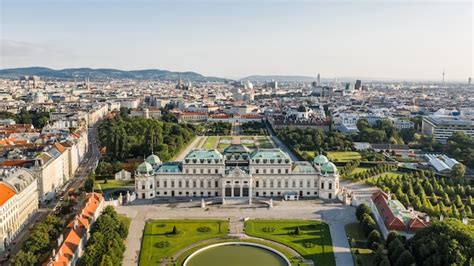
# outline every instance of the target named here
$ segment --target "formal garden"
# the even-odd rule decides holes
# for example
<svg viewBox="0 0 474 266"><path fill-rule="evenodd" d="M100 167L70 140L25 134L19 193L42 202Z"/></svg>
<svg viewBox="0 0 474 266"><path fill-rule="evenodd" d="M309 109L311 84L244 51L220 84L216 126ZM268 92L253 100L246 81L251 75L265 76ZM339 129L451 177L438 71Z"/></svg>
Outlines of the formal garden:
<svg viewBox="0 0 474 266"><path fill-rule="evenodd" d="M167 262L172 263L176 258L173 257L177 252L187 247L200 241L208 239L221 238L227 235L228 231L228 222L223 220L154 220L146 223L143 235L140 256L140 265L156 265L163 262Z"/></svg>
<svg viewBox="0 0 474 266"><path fill-rule="evenodd" d="M333 252L332 241L329 226L321 221L305 220L250 220L245 222L245 230L246 234L252 236L270 240L281 243L295 250L306 259L311 260L317 265L335 265L335 261Z"/></svg>
<svg viewBox="0 0 474 266"><path fill-rule="evenodd" d="M247 243L262 245L275 251L289 261L291 265L306 265L305 260L311 260L318 265L335 265L331 236L328 225L320 221L306 220L249 220L245 222L245 232L249 237L242 238L229 235L229 223L225 220L153 220L146 223L143 235L141 246L139 265L181 265L190 255L203 248L211 245L225 243L242 243L241 246ZM242 248L228 247L230 258L233 250L247 254L258 254L263 252L255 250ZM261 260L265 262L265 257L271 254L262 254ZM197 258L197 263L201 260L210 261L204 258ZM216 261L227 259L217 256ZM282 259L279 265L286 265ZM239 252L239 256L245 255ZM221 250L225 253L226 249ZM257 260L260 258L252 258Z"/></svg>
<svg viewBox="0 0 474 266"><path fill-rule="evenodd" d="M250 149L265 148L272 148L276 147L276 146L269 136L261 135L254 136L210 136L204 137L204 140L196 146L205 149L216 149L221 152L233 143L239 143L245 146Z"/></svg>

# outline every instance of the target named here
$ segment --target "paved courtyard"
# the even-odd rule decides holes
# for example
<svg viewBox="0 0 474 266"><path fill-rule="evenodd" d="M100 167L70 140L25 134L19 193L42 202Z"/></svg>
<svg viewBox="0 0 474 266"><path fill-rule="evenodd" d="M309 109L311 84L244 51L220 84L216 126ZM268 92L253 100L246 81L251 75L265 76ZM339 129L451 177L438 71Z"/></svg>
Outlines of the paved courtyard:
<svg viewBox="0 0 474 266"><path fill-rule="evenodd" d="M356 221L354 213L355 209L351 206L346 206L339 203L324 203L319 200L310 200L286 202L284 201L274 201L274 206L270 209L263 204L245 205L232 204L226 205L209 205L204 209L200 208L201 200L191 202L175 203L161 203L153 204L149 201L136 201L134 205L120 206L116 207L118 212L132 218L128 237L126 241L126 250L124 256L124 265L137 265L139 256L140 246L142 235L146 220L151 219L230 219L231 223L230 233L235 234L242 233L243 225L243 219L247 217L251 219L261 218L262 219L309 219L322 220L329 224L332 238L336 264L346 266L353 265L353 262L348 242L345 234L344 225Z"/></svg>

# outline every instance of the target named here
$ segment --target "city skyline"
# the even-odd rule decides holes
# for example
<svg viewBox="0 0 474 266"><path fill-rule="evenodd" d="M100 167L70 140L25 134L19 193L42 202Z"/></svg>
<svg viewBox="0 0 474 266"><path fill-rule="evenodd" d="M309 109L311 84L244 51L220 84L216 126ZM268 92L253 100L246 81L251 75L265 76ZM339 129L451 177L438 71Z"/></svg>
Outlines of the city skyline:
<svg viewBox="0 0 474 266"><path fill-rule="evenodd" d="M57 69L78 67L131 69L165 69L175 71L194 71L203 75L230 78L241 78L251 75L295 75L316 76L318 72L324 78L342 77L441 81L443 71L447 82L457 81L464 82L472 75L472 4L468 1L455 3L416 1L416 3L384 1L380 3L360 1L350 3L341 1L287 2L259 1L255 3L248 1L205 2L181 1L177 3L164 1L156 3L148 1L129 2L93 1L80 2L76 1L2 1L1 54L0 68L42 66Z"/></svg>

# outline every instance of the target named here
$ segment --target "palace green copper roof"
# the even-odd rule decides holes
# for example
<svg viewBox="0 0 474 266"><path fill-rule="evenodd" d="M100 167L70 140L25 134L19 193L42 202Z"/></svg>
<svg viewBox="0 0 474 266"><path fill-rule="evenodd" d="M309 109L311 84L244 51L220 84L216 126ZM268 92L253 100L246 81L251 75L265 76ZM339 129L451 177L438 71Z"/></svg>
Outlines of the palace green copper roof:
<svg viewBox="0 0 474 266"><path fill-rule="evenodd" d="M137 168L137 171L140 173L145 174L153 172L153 168L151 164L147 162L145 162L141 163Z"/></svg>
<svg viewBox="0 0 474 266"><path fill-rule="evenodd" d="M319 164L321 165L326 163L329 162L328 158L325 156L321 154L317 156L313 159L313 161L314 163Z"/></svg>
<svg viewBox="0 0 474 266"><path fill-rule="evenodd" d="M162 164L157 170L156 172L159 173L177 173L181 172L181 168L179 163L172 162L169 162Z"/></svg>
<svg viewBox="0 0 474 266"><path fill-rule="evenodd" d="M215 150L195 149L197 150L193 150L186 155L185 160L188 159L221 159L223 158L222 154Z"/></svg>
<svg viewBox="0 0 474 266"><path fill-rule="evenodd" d="M308 162L304 161L297 161L299 162L294 162L292 172L298 174L316 174L317 172L315 168Z"/></svg>
<svg viewBox="0 0 474 266"><path fill-rule="evenodd" d="M326 163L321 166L321 170L322 172L331 173L337 173L337 167L331 162L327 162L329 163Z"/></svg>
<svg viewBox="0 0 474 266"><path fill-rule="evenodd" d="M153 154L151 155L146 158L146 162L150 163L152 165L156 165L161 163L161 162L160 158L156 155Z"/></svg>

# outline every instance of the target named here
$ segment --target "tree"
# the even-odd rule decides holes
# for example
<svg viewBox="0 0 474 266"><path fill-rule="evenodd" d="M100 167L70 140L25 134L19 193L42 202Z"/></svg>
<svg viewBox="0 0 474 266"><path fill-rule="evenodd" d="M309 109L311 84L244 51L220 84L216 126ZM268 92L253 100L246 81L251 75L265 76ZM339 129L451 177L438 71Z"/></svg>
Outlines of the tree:
<svg viewBox="0 0 474 266"><path fill-rule="evenodd" d="M172 233L174 235L178 234L177 233L177 229L176 226L173 226Z"/></svg>
<svg viewBox="0 0 474 266"><path fill-rule="evenodd" d="M404 247L405 246L397 246L390 256L390 261L393 263L395 263L401 255L403 253L406 251Z"/></svg>
<svg viewBox="0 0 474 266"><path fill-rule="evenodd" d="M474 232L470 225L464 225L461 221L454 219L445 219L443 222L433 221L430 226L424 228L416 232L410 243L414 258L417 264L429 263L429 265L468 265L470 259L474 257L474 250L473 246L474 240Z"/></svg>
<svg viewBox="0 0 474 266"><path fill-rule="evenodd" d="M372 210L371 209L367 204L363 203L359 205L358 205L356 209L356 214L355 212L356 218L360 221L361 221L362 215L366 213L367 214L371 215L372 214Z"/></svg>
<svg viewBox="0 0 474 266"><path fill-rule="evenodd" d="M451 177L454 178L461 178L465 176L465 174L466 170L464 165L460 163L453 165L451 172Z"/></svg>
<svg viewBox="0 0 474 266"><path fill-rule="evenodd" d="M295 229L295 233L294 231L295 235L299 235L301 232L300 233L300 228L298 225Z"/></svg>
<svg viewBox="0 0 474 266"><path fill-rule="evenodd" d="M389 266L391 265L389 260L387 256L385 256L380 263L379 266Z"/></svg>
<svg viewBox="0 0 474 266"><path fill-rule="evenodd" d="M369 234L367 240L367 246L368 248L372 248L373 244L376 243L380 243L381 241L381 237L380 233L376 230L372 230Z"/></svg>
<svg viewBox="0 0 474 266"><path fill-rule="evenodd" d="M404 250L406 251L403 251L396 261L394 265L395 266L403 266L412 265L415 261L411 253L408 250Z"/></svg>
<svg viewBox="0 0 474 266"><path fill-rule="evenodd" d="M361 226L362 224L362 230L364 231L364 235L367 236L368 236L370 232L376 229L376 223L370 215L366 214L365 213L362 217Z"/></svg>
<svg viewBox="0 0 474 266"><path fill-rule="evenodd" d="M22 250L20 250L11 260L11 265L16 266L33 265L37 263L37 259L35 255L31 252L26 252Z"/></svg>
<svg viewBox="0 0 474 266"><path fill-rule="evenodd" d="M396 239L400 239L400 234L396 231L390 231L387 236L387 238L385 242L387 248L391 243L392 241Z"/></svg>
<svg viewBox="0 0 474 266"><path fill-rule="evenodd" d="M85 181L84 186L84 188L87 193L88 191L88 193L93 191L94 184L94 180L90 177Z"/></svg>

